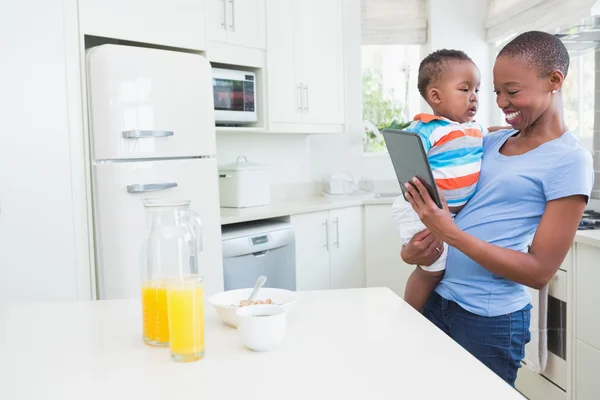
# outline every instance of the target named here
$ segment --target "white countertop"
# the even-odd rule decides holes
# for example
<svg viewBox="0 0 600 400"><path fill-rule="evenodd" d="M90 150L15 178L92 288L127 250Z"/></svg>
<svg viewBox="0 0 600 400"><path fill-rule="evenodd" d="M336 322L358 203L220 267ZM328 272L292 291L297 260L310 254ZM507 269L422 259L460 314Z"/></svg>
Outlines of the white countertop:
<svg viewBox="0 0 600 400"><path fill-rule="evenodd" d="M275 202L268 206L241 208L220 208L222 226L223 225L251 221L292 215L313 212L371 204L387 204L391 205L394 201L394 197L376 198L366 198L362 197L350 198L349 197L336 199L323 196L315 196L301 199Z"/></svg>
<svg viewBox="0 0 600 400"><path fill-rule="evenodd" d="M598 247L600 247L600 230L585 230L583 231L578 231L574 241L577 243Z"/></svg>
<svg viewBox="0 0 600 400"><path fill-rule="evenodd" d="M168 348L154 348L144 345L141 337L140 306L137 300L48 303L0 307L0 398L13 400L24 399L64 400L77 399L242 399L246 400L343 399L446 399L507 400L524 398L387 288L300 292L300 300L289 316L286 338L278 350L268 353L254 353L243 347L237 331L222 324L211 307L206 314L206 358L193 363L181 364L171 361Z"/></svg>
<svg viewBox="0 0 600 400"><path fill-rule="evenodd" d="M395 199L394 197L374 198L344 198L340 199L330 198L323 196L316 196L295 200L275 202L268 206L243 208L220 208L222 226L223 225L264 219L281 217L305 213L323 211L333 209L375 204L391 205ZM590 231L578 231L575 238L574 242L593 246L600 247L600 230Z"/></svg>

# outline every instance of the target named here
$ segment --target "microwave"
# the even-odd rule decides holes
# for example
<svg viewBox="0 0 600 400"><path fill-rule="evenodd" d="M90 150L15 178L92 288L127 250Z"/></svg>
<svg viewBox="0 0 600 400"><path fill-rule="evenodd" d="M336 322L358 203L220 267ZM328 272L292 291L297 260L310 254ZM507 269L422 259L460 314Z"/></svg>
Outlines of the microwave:
<svg viewBox="0 0 600 400"><path fill-rule="evenodd" d="M257 108L256 77L255 73L247 71L219 68L212 68L212 75L215 117L215 121L217 125L239 125L257 122Z"/></svg>

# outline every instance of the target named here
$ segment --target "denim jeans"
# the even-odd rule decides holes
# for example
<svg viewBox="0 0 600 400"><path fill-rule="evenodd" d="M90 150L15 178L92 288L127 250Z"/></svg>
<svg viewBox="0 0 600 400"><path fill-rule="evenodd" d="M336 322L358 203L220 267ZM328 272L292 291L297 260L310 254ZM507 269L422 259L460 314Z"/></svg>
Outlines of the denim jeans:
<svg viewBox="0 0 600 400"><path fill-rule="evenodd" d="M444 332L509 384L514 386L518 370L525 355L525 346L531 339L529 330L531 305L528 305L521 310L509 314L493 317L480 316L467 311L454 302L443 298L434 291L429 298L423 310L423 315Z"/></svg>

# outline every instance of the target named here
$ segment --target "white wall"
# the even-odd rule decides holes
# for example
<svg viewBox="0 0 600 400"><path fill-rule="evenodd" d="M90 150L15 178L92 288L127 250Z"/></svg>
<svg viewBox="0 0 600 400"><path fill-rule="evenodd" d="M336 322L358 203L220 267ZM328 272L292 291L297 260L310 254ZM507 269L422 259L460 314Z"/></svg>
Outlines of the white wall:
<svg viewBox="0 0 600 400"><path fill-rule="evenodd" d="M459 7L457 2L445 0L429 0L428 23L428 45L424 47L424 56L430 52L444 48L461 50L467 53L479 67L481 75L480 107L476 119L485 126L490 125L492 113L495 106L495 97L493 91L493 79L492 75L493 61L493 56L491 48L485 40L485 30L483 25L487 14L488 1L478 0L462 0Z"/></svg>
<svg viewBox="0 0 600 400"><path fill-rule="evenodd" d="M308 143L308 136L302 135L288 135L245 133L240 134L228 133L217 133L217 158L219 166L230 163L235 162L238 156L245 156L248 161L265 164L271 167L273 184L310 182L312 178L311 174L310 153Z"/></svg>

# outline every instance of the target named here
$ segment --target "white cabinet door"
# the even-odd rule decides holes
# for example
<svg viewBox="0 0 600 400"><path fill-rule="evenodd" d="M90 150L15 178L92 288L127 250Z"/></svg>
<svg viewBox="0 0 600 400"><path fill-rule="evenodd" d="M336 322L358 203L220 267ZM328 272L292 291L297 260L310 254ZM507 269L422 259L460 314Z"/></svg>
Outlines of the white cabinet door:
<svg viewBox="0 0 600 400"><path fill-rule="evenodd" d="M296 240L296 281L297 290L306 290L329 289L330 285L329 276L329 249L331 245L329 241L328 212L322 212L300 214L291 216L291 222L295 232Z"/></svg>
<svg viewBox="0 0 600 400"><path fill-rule="evenodd" d="M577 339L576 345L575 372L575 398L578 400L583 400L600 399L600 381L598 373L600 365L600 350L593 347Z"/></svg>
<svg viewBox="0 0 600 400"><path fill-rule="evenodd" d="M344 124L344 72L342 0L295 0L294 5L296 33L295 41L296 51L296 63L302 84L303 108L303 122L326 124Z"/></svg>
<svg viewBox="0 0 600 400"><path fill-rule="evenodd" d="M363 248L363 218L362 207L343 208L329 211L330 255L330 289L356 288L365 287L364 253Z"/></svg>
<svg viewBox="0 0 600 400"><path fill-rule="evenodd" d="M109 44L92 48L87 53L87 63L89 87L88 93L92 112L91 125L94 159L119 159L196 156L216 154L216 141L214 133L214 111L212 91L211 66L204 56L171 51Z"/></svg>
<svg viewBox="0 0 600 400"><path fill-rule="evenodd" d="M256 48L265 49L266 44L265 25L265 0L227 0L228 4L227 30L228 28L227 41L229 44Z"/></svg>
<svg viewBox="0 0 600 400"><path fill-rule="evenodd" d="M301 83L297 76L297 70L295 60L294 0L267 0L267 8L266 12L267 20L267 66L269 118L271 122L280 123L297 123L301 121L302 115Z"/></svg>
<svg viewBox="0 0 600 400"><path fill-rule="evenodd" d="M198 50L206 50L205 17L205 0L171 0L167 1L151 0L79 0L80 28L83 34L132 41Z"/></svg>
<svg viewBox="0 0 600 400"><path fill-rule="evenodd" d="M577 267L575 292L576 300L576 310L575 319L577 326L577 338L599 349L600 349L600 318L598 310L598 306L600 303L600 293L598 290L598 284L600 281L600 249L598 248L577 243L576 254L576 269Z"/></svg>
<svg viewBox="0 0 600 400"><path fill-rule="evenodd" d="M70 131L67 92L65 42L65 27L63 23L63 7L66 3L60 0L23 0L3 4L0 14L0 36L2 40L2 61L0 65L0 76L4 77L0 97L2 126L0 137L0 304L9 301L35 301L78 300L76 253L76 240L74 214L75 208L71 166L70 135L82 135L81 131Z"/></svg>
<svg viewBox="0 0 600 400"><path fill-rule="evenodd" d="M227 3L228 0L206 0L207 8L207 19L206 17L208 32L208 38L210 42L227 43L227 14L228 10Z"/></svg>
<svg viewBox="0 0 600 400"><path fill-rule="evenodd" d="M187 199L191 200L191 208L200 214L202 222L202 236L203 252L199 260L201 273L205 276L205 290L208 295L223 290L222 253L217 184L217 168L215 159L189 159L183 160L149 161L96 164L94 185L96 220L95 218L99 299L112 299L135 298L140 295L140 253L142 246L145 217L145 212L141 199L146 198L169 199L174 200ZM176 182L177 186L158 191L139 193L128 193L127 186L135 184L171 184Z"/></svg>
<svg viewBox="0 0 600 400"><path fill-rule="evenodd" d="M364 209L365 213L364 219L365 229L365 255L366 287L388 287L401 297L404 297L406 283L414 267L403 262L400 256L401 246L398 235L392 223L391 214L391 205L365 205Z"/></svg>

